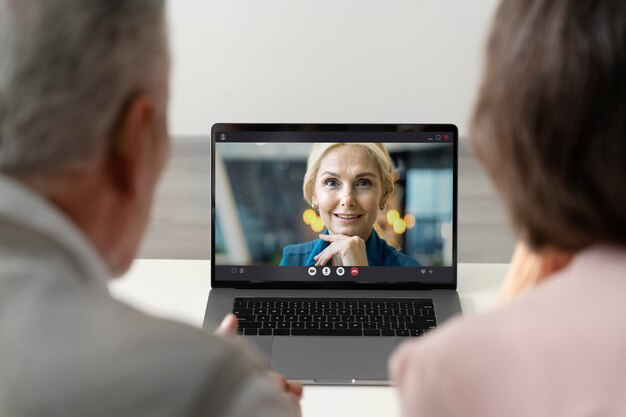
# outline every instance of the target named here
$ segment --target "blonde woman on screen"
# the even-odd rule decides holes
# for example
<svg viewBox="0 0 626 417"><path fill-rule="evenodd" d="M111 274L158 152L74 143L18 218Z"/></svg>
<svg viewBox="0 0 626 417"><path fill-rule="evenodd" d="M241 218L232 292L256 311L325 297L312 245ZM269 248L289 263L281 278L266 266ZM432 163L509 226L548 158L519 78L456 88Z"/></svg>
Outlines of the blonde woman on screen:
<svg viewBox="0 0 626 417"><path fill-rule="evenodd" d="M314 210L318 211L326 229L316 240L285 247L280 265L317 266L329 265L340 266L418 266L417 261L395 249L381 238L374 229L379 212L385 210L387 202L393 192L395 179L391 159L388 152L382 143L317 143L312 146L307 162L307 170L304 177L303 186L304 199Z"/></svg>

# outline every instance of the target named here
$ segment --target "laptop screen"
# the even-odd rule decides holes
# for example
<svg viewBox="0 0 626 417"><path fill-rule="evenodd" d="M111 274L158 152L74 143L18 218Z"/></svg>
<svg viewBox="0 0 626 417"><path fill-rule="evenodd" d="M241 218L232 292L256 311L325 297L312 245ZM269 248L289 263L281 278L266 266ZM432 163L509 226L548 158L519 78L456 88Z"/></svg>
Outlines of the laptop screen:
<svg viewBox="0 0 626 417"><path fill-rule="evenodd" d="M212 286L250 288L456 288L457 127L453 125L385 125L215 124L212 130Z"/></svg>

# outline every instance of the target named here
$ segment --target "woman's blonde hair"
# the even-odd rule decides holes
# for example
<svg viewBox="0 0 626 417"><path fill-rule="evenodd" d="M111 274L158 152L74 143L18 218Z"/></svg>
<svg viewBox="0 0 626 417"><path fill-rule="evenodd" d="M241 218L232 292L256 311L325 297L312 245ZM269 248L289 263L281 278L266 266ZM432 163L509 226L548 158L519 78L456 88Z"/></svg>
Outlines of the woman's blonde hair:
<svg viewBox="0 0 626 417"><path fill-rule="evenodd" d="M312 199L315 179L322 158L331 150L341 146L353 146L362 148L369 154L377 166L380 172L384 202L390 197L393 192L396 178L394 172L391 158L386 148L382 143L316 143L312 145L307 161L307 168L303 182L303 196L308 205L312 205Z"/></svg>

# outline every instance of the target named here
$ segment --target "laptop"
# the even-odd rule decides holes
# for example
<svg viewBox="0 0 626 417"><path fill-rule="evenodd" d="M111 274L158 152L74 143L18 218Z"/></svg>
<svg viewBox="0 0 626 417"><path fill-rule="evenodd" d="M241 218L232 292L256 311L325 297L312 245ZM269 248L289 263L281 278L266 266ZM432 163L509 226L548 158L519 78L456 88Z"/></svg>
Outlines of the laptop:
<svg viewBox="0 0 626 417"><path fill-rule="evenodd" d="M212 211L211 286L203 328L212 331L226 314L234 312L239 319L238 334L259 349L271 369L306 384L339 385L389 385L387 360L398 344L424 337L461 310L457 291L457 167L458 128L451 124L214 124L211 135L211 205Z"/></svg>

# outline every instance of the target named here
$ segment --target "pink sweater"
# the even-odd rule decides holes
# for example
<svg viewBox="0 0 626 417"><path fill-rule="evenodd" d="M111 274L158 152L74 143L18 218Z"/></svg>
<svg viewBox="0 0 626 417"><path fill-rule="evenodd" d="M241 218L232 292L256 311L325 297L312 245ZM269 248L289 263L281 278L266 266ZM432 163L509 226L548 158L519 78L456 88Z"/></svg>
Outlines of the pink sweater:
<svg viewBox="0 0 626 417"><path fill-rule="evenodd" d="M584 417L626 416L626 250L606 247L597 247L579 253L567 268L506 306L487 314L466 319L454 319L423 339L404 343L390 359L390 371L399 391L402 415L406 417L442 417L446 416L485 417Z"/></svg>

